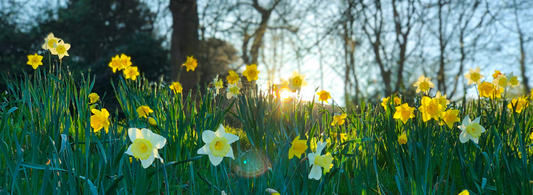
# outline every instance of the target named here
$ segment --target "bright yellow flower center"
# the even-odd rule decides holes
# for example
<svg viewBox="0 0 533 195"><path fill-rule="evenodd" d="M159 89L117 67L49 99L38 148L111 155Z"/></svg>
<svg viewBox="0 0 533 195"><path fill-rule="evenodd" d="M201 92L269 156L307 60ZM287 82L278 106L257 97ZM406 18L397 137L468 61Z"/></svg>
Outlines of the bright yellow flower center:
<svg viewBox="0 0 533 195"><path fill-rule="evenodd" d="M476 138L480 136L482 132L481 127L478 123L474 123L467 126L466 132L467 131L472 137Z"/></svg>
<svg viewBox="0 0 533 195"><path fill-rule="evenodd" d="M470 78L472 81L477 82L480 78L480 74L476 72L472 73L471 72Z"/></svg>
<svg viewBox="0 0 533 195"><path fill-rule="evenodd" d="M59 45L56 47L56 52L57 50L58 54L64 54L66 51L66 47L65 49L64 45Z"/></svg>
<svg viewBox="0 0 533 195"><path fill-rule="evenodd" d="M333 159L330 153L325 154L327 155L317 156L315 157L314 164L320 166L324 168L324 172L326 173L329 172L329 171L333 165L332 163Z"/></svg>
<svg viewBox="0 0 533 195"><path fill-rule="evenodd" d="M514 76L509 79L509 83L514 86L518 85L519 81L518 83L518 80L516 76Z"/></svg>
<svg viewBox="0 0 533 195"><path fill-rule="evenodd" d="M296 76L296 77L292 79L292 82L293 86L298 87L300 87L302 83L302 79L298 76Z"/></svg>
<svg viewBox="0 0 533 195"><path fill-rule="evenodd" d="M238 94L239 92L239 88L235 86L231 88L230 87L230 92L233 94Z"/></svg>
<svg viewBox="0 0 533 195"><path fill-rule="evenodd" d="M498 85L502 87L506 87L508 83L508 81L506 77L501 77L498 81Z"/></svg>
<svg viewBox="0 0 533 195"><path fill-rule="evenodd" d="M54 48L54 44L57 44L58 43L57 39L53 38L55 39L51 39L47 41L49 42L47 44L49 48Z"/></svg>
<svg viewBox="0 0 533 195"><path fill-rule="evenodd" d="M134 157L138 158L142 160L146 160L152 153L153 147L151 143L148 140L144 139L135 139L132 144L131 149Z"/></svg>
<svg viewBox="0 0 533 195"><path fill-rule="evenodd" d="M215 87L220 88L224 87L223 86L223 82L220 80L216 82L215 83Z"/></svg>
<svg viewBox="0 0 533 195"><path fill-rule="evenodd" d="M407 143L407 139L406 134L402 134L398 139L398 141L400 145L405 144Z"/></svg>
<svg viewBox="0 0 533 195"><path fill-rule="evenodd" d="M429 86L430 86L428 82L424 81L422 82L421 82L419 86L421 91L427 91L429 90Z"/></svg>
<svg viewBox="0 0 533 195"><path fill-rule="evenodd" d="M211 151L214 156L220 157L224 157L228 153L231 148L229 144L227 143L228 141L226 138L222 137L215 137L212 141L209 146Z"/></svg>
<svg viewBox="0 0 533 195"><path fill-rule="evenodd" d="M321 93L319 97L321 101L326 101L328 99L328 95L330 95L326 93L322 93L322 95Z"/></svg>
<svg viewBox="0 0 533 195"><path fill-rule="evenodd" d="M411 112L409 110L405 109L404 108L401 112L401 118L405 119L409 119L411 114Z"/></svg>
<svg viewBox="0 0 533 195"><path fill-rule="evenodd" d="M394 102L396 105L400 105L401 103L401 99L398 97L394 97Z"/></svg>

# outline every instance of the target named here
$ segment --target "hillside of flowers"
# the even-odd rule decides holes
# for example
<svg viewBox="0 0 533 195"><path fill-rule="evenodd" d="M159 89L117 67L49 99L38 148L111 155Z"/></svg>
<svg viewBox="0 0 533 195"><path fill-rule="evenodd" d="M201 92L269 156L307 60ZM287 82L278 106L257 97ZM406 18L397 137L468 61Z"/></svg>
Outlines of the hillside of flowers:
<svg viewBox="0 0 533 195"><path fill-rule="evenodd" d="M297 92L307 85L305 76L296 72L285 82L265 90L244 87L243 82L255 83L259 74L256 64L248 65L242 73L231 71L226 78L215 78L205 91L199 90L184 94L180 83L149 83L132 63L128 54L118 54L109 60L109 66L115 74L121 75L117 81L110 80L119 105L112 113L100 96L107 95L94 93L94 75L86 74L76 78L63 68L62 59L69 56L70 44L50 33L42 46L43 55L29 54L27 64L33 67L34 71L25 73L22 77L2 76L8 86L0 100L0 194L283 194L533 194L533 188L533 140L532 99L533 93L514 98L507 98L507 91L520 85L516 75L496 70L493 75L482 75L479 68L471 69L465 76L468 80L467 85L477 88L477 98L451 101L439 92L435 92L431 78L421 76L411 87L416 88L417 98L409 99L399 94L384 98L382 102L364 103L353 110L335 106L327 89L318 89L313 101L302 101ZM199 64L191 55L183 64L187 71L194 71Z"/></svg>

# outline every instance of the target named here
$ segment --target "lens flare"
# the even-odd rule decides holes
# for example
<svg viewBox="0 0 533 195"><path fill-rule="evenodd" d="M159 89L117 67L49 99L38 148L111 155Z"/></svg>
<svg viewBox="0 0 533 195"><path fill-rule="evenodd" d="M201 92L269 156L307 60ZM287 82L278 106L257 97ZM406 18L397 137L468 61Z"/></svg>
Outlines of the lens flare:
<svg viewBox="0 0 533 195"><path fill-rule="evenodd" d="M289 99L291 97L291 93L289 89L287 88L282 88L280 91L280 96L279 94L280 99L285 100Z"/></svg>
<svg viewBox="0 0 533 195"><path fill-rule="evenodd" d="M248 151L236 160L236 161L233 172L242 177L249 178L253 178L258 177L265 173L269 170L270 164L270 163L267 157L263 155L256 151Z"/></svg>

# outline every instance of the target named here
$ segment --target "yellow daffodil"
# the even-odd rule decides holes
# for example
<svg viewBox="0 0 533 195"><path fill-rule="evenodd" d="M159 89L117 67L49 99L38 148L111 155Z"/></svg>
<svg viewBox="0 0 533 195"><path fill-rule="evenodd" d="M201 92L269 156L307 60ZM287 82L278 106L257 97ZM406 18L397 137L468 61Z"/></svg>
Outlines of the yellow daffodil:
<svg viewBox="0 0 533 195"><path fill-rule="evenodd" d="M338 138L339 137L340 137L340 141L343 142L347 140L348 139L348 135L345 133L338 133L340 134L335 133L331 133L332 138L336 140L334 141L339 141Z"/></svg>
<svg viewBox="0 0 533 195"><path fill-rule="evenodd" d="M416 92L416 93L423 92L428 92L432 87L433 89L434 85L430 80L430 78L426 77L422 76L420 76L416 83L413 86L417 87Z"/></svg>
<svg viewBox="0 0 533 195"><path fill-rule="evenodd" d="M320 102L321 101L328 103L328 99L331 99L331 97L330 93L324 90L321 90L321 91L317 93Z"/></svg>
<svg viewBox="0 0 533 195"><path fill-rule="evenodd" d="M494 79L498 77L500 75L501 75L503 74L499 71L497 70L496 69L494 74L492 74L493 78Z"/></svg>
<svg viewBox="0 0 533 195"><path fill-rule="evenodd" d="M33 69L37 69L39 65L43 65L42 62L43 56L39 55L36 53L33 55L28 55L28 60L27 64L31 66L32 66Z"/></svg>
<svg viewBox="0 0 533 195"><path fill-rule="evenodd" d="M532 132L529 137L530 140L533 140L533 132Z"/></svg>
<svg viewBox="0 0 533 195"><path fill-rule="evenodd" d="M217 75L214 80L213 83L214 81L215 91L215 95L219 95L218 94L223 87L223 81L219 79L218 80L218 75Z"/></svg>
<svg viewBox="0 0 533 195"><path fill-rule="evenodd" d="M233 97L237 97L237 96L240 92L240 87L236 84L230 84L227 89L226 95L227 99L231 99Z"/></svg>
<svg viewBox="0 0 533 195"><path fill-rule="evenodd" d="M445 109L450 102L446 97L445 93L443 96L440 92L441 91L438 91L435 97L435 99L437 99L440 105L442 105Z"/></svg>
<svg viewBox="0 0 533 195"><path fill-rule="evenodd" d="M533 88L530 93L530 98L533 99Z"/></svg>
<svg viewBox="0 0 533 195"><path fill-rule="evenodd" d="M209 130L204 130L202 134L202 139L205 144L203 147L198 150L197 154L203 154L208 155L209 159L214 166L218 166L224 157L229 157L234 159L233 151L230 144L238 140L239 138L238 136L228 133L226 133L224 128L221 124L216 132Z"/></svg>
<svg viewBox="0 0 533 195"><path fill-rule="evenodd" d="M138 68L134 66L131 66L129 67L124 70L124 74L126 79L136 80L136 77L140 75L138 71Z"/></svg>
<svg viewBox="0 0 533 195"><path fill-rule="evenodd" d="M149 107L144 105L139 107L136 110L138 114L139 118L146 117L144 118L148 118L148 115L151 113L153 113L153 110L149 108L151 107Z"/></svg>
<svg viewBox="0 0 533 195"><path fill-rule="evenodd" d="M528 106L529 102L526 97L520 97L516 99L512 99L512 101L507 105L509 109L509 110L513 111L514 110L515 112L520 114L524 109Z"/></svg>
<svg viewBox="0 0 533 195"><path fill-rule="evenodd" d="M153 126L156 126L157 124L156 120L154 118L150 117L148 119L149 124Z"/></svg>
<svg viewBox="0 0 533 195"><path fill-rule="evenodd" d="M445 124L451 129L453 128L453 124L460 121L459 117L458 119L459 110L457 110L451 109L441 113L440 116L441 120L440 125L444 125Z"/></svg>
<svg viewBox="0 0 533 195"><path fill-rule="evenodd" d="M229 75L226 78L228 83L231 84L235 84L239 81L240 77L239 76L236 72L232 71L229 71Z"/></svg>
<svg viewBox="0 0 533 195"><path fill-rule="evenodd" d="M122 68L122 63L120 58L119 55L115 55L117 56L113 57L111 61L108 65L108 66L112 68L114 74L117 70L121 70Z"/></svg>
<svg viewBox="0 0 533 195"><path fill-rule="evenodd" d="M493 82L492 82L495 86L500 87L505 89L508 85L508 80L506 76L507 75L502 74L498 75L494 80L493 78Z"/></svg>
<svg viewBox="0 0 533 195"><path fill-rule="evenodd" d="M99 99L99 97L97 93L90 93L88 96L90 100L89 104L90 103L91 104L96 103Z"/></svg>
<svg viewBox="0 0 533 195"><path fill-rule="evenodd" d="M433 98L433 99L426 96L425 95L422 99L421 103L422 103L419 109L422 114L423 120L425 122L429 121L429 120L433 119L437 121L439 120L439 115L444 111L444 107L440 104L438 99Z"/></svg>
<svg viewBox="0 0 533 195"><path fill-rule="evenodd" d="M192 56L188 56L186 62L181 66L185 66L186 68L187 73L190 70L195 71L195 69L197 66L197 60Z"/></svg>
<svg viewBox="0 0 533 195"><path fill-rule="evenodd" d="M403 133L398 137L398 141L400 145L408 143L407 142L407 137L405 133Z"/></svg>
<svg viewBox="0 0 533 195"><path fill-rule="evenodd" d="M288 152L288 158L291 159L294 157L300 158L303 153L305 152L308 147L306 143L307 143L307 140L300 140L300 136L296 136L294 140L292 141L291 145L292 145Z"/></svg>
<svg viewBox="0 0 533 195"><path fill-rule="evenodd" d="M297 90L301 89L301 87L307 86L307 82L305 81L305 77L304 75L300 75L298 72L294 71L292 75L289 79L289 87L293 92Z"/></svg>
<svg viewBox="0 0 533 195"><path fill-rule="evenodd" d="M471 121L468 115L463 119L462 125L457 127L462 130L461 134L459 135L459 139L461 143L465 143L469 140L471 140L475 143L478 144L478 140L481 133L485 132L485 128L484 128L479 124L480 120L479 116L478 118L477 118L473 121Z"/></svg>
<svg viewBox="0 0 533 195"><path fill-rule="evenodd" d="M55 50L56 47L58 43L61 39L54 37L54 35L53 33L49 33L49 35L45 38L45 42L42 46L42 49L47 50L51 50L49 51Z"/></svg>
<svg viewBox="0 0 533 195"><path fill-rule="evenodd" d="M250 83L253 80L258 80L258 74L260 73L257 69L257 65L255 64L251 64L253 65L246 65L246 69L243 73L244 77L245 75L247 79Z"/></svg>
<svg viewBox="0 0 533 195"><path fill-rule="evenodd" d="M153 162L156 158L160 159L161 163L165 162L161 158L158 153L158 149L163 148L166 143L166 138L160 135L154 133L150 130L145 128L141 129L135 128L129 128L128 131L128 135L130 139L133 143L130 145L125 153L132 156L141 161L143 168L148 168Z"/></svg>
<svg viewBox="0 0 533 195"><path fill-rule="evenodd" d="M131 58L131 57L124 54L121 54L120 59L121 65L119 69L119 70L123 70L126 69L132 65Z"/></svg>
<svg viewBox="0 0 533 195"><path fill-rule="evenodd" d="M483 81L478 87L478 90L481 97L488 97L492 99L497 98L501 98L501 95L504 91L504 89L500 87L498 87L488 82Z"/></svg>
<svg viewBox="0 0 533 195"><path fill-rule="evenodd" d="M310 167L312 167L308 177L310 179L320 180L321 176L326 173L330 171L330 170L333 166L333 158L331 154L329 152L324 155L321 155L322 151L328 143L319 141L317 143L316 153L309 153L308 156ZM324 169L322 172L322 168Z"/></svg>
<svg viewBox="0 0 533 195"><path fill-rule="evenodd" d="M62 40L58 42L56 47L55 48L50 50L53 55L58 55L59 59L61 59L65 56L69 56L68 51L70 49L71 45L66 43L65 44Z"/></svg>
<svg viewBox="0 0 533 195"><path fill-rule="evenodd" d="M172 85L169 86L169 88L173 90L175 94L176 93L177 94L178 93L182 93L183 87L182 89L182 85L178 82L173 82Z"/></svg>
<svg viewBox="0 0 533 195"><path fill-rule="evenodd" d="M339 125L343 125L345 122L345 118L348 116L345 114L340 115L336 114L333 119L332 124L331 122L331 126Z"/></svg>
<svg viewBox="0 0 533 195"><path fill-rule="evenodd" d="M382 105L385 111L386 109L387 111L388 100L389 102L390 97L385 97L387 98L382 98L381 106Z"/></svg>
<svg viewBox="0 0 533 195"><path fill-rule="evenodd" d="M396 96L394 96L393 100L395 105L401 105L401 98Z"/></svg>
<svg viewBox="0 0 533 195"><path fill-rule="evenodd" d="M480 74L480 68L478 67L475 69L470 69L469 72L465 76L468 80L468 85L470 85L474 83L479 85L481 82L481 78L485 77L484 76Z"/></svg>
<svg viewBox="0 0 533 195"><path fill-rule="evenodd" d="M469 191L468 190L464 190L457 195L470 195Z"/></svg>
<svg viewBox="0 0 533 195"><path fill-rule="evenodd" d="M518 77L514 75L512 74L514 73L510 73L508 77L508 82L509 86L510 86L514 88L514 87L518 87L520 84L518 80Z"/></svg>
<svg viewBox="0 0 533 195"><path fill-rule="evenodd" d="M90 111L94 114L90 117L91 123L90 121L92 129L93 128L95 132L99 132L103 127L107 133L109 128L110 123L109 116L109 112L104 108L100 109L102 110L93 109Z"/></svg>
<svg viewBox="0 0 533 195"><path fill-rule="evenodd" d="M414 118L415 117L414 112L415 107L408 107L410 106L406 103L396 107L396 111L393 117L395 119L400 120L405 124L410 118Z"/></svg>

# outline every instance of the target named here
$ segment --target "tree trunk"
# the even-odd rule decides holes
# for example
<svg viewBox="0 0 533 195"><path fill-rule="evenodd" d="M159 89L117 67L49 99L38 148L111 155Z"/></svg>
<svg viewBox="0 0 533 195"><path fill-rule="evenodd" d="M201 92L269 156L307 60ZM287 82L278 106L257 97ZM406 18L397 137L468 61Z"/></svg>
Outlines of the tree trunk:
<svg viewBox="0 0 533 195"><path fill-rule="evenodd" d="M184 71L187 69L181 65L186 61L186 56L195 56L195 59L198 59L198 47L199 43L198 34L199 21L196 0L171 0L170 3L169 8L172 14L173 22L173 31L171 39L171 47L170 51L171 57L171 76L172 80L178 80L182 85L184 92L186 92L197 87L199 80L199 71L201 64L199 63L195 71Z"/></svg>

